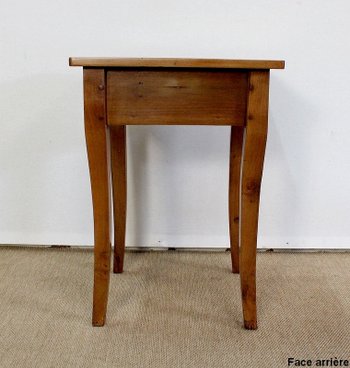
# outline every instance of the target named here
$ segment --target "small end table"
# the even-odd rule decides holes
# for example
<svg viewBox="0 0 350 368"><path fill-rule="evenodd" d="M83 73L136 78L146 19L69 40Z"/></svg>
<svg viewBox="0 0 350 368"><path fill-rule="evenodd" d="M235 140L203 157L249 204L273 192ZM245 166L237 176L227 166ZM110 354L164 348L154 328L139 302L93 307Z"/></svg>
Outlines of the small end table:
<svg viewBox="0 0 350 368"><path fill-rule="evenodd" d="M232 273L240 273L244 325L246 329L257 329L256 294L256 252L260 190L268 123L269 80L270 69L284 69L284 61L254 60L175 59L69 58L69 65L83 67L85 129L91 184L94 220L94 276L92 325L103 326L105 322L109 287L111 250L110 235L112 191L113 197L114 231L114 273L122 273L125 248L126 204L126 125L231 125L229 181L229 219Z"/></svg>

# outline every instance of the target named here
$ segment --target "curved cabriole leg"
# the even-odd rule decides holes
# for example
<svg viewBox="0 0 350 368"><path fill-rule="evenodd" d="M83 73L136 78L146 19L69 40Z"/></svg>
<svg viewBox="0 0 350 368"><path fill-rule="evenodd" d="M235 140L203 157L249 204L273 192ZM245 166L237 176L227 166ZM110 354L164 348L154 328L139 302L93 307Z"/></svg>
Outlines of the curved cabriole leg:
<svg viewBox="0 0 350 368"><path fill-rule="evenodd" d="M115 126L110 128L111 158L113 193L113 203L114 225L114 256L113 273L122 273L124 260L125 248L126 213L126 198L127 194L126 171L126 126Z"/></svg>
<svg viewBox="0 0 350 368"><path fill-rule="evenodd" d="M244 325L246 329L257 329L256 294L256 256L258 221L260 190L267 133L268 117L269 71L251 71L250 76L245 137L242 175L241 204L241 228L240 251L240 267L241 285Z"/></svg>
<svg viewBox="0 0 350 368"><path fill-rule="evenodd" d="M241 165L242 151L244 127L240 126L232 126L231 129L230 152L229 186L229 218L230 240L230 244L232 267L232 273L239 273L239 235L240 217L239 213L240 207L240 187Z"/></svg>
<svg viewBox="0 0 350 368"><path fill-rule="evenodd" d="M110 241L110 202L109 177L108 142L105 109L105 81L103 69L94 69L84 68L84 101L85 129L90 175L93 205L94 225L94 277L93 300L93 311L92 322L93 326L103 326L105 323L109 288L111 248Z"/></svg>

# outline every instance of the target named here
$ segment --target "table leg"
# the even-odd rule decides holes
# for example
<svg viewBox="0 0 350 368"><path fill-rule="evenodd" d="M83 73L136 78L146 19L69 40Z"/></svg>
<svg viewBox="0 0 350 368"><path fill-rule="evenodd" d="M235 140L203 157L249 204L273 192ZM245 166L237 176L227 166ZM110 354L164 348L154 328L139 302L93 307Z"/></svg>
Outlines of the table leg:
<svg viewBox="0 0 350 368"><path fill-rule="evenodd" d="M127 188L126 175L126 126L115 126L110 128L111 158L113 198L114 231L114 258L113 273L122 273L124 260L125 248L126 213Z"/></svg>
<svg viewBox="0 0 350 368"><path fill-rule="evenodd" d="M93 311L92 322L93 326L103 326L105 322L109 289L111 248L110 241L110 200L108 146L108 140L105 109L105 74L103 69L94 69L84 68L84 99L85 131L89 165L94 217L94 277L93 300Z"/></svg>
<svg viewBox="0 0 350 368"><path fill-rule="evenodd" d="M239 234L240 218L239 214L240 208L241 164L243 140L244 127L238 126L231 126L230 156L229 183L229 219L230 241L232 268L232 273L239 273Z"/></svg>
<svg viewBox="0 0 350 368"><path fill-rule="evenodd" d="M240 272L244 325L246 329L257 329L256 297L256 254L258 221L260 190L264 157L267 133L268 117L269 72L270 71L252 71L250 74L246 126L243 160L241 200L241 228L240 251Z"/></svg>

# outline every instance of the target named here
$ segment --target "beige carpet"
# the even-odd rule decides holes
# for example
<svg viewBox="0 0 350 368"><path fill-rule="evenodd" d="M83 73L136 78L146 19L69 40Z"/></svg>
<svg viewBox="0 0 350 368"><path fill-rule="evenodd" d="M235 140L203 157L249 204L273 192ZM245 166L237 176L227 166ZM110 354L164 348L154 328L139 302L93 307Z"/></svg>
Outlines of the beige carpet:
<svg viewBox="0 0 350 368"><path fill-rule="evenodd" d="M104 328L91 328L92 252L87 250L22 248L0 247L0 367L95 367L157 367L205 368L210 367L287 367L287 357L315 359L350 359L350 253L312 254L262 253L258 255L258 308L259 330L247 331L242 328L239 276L230 273L230 258L227 252L128 252L125 261L125 272L121 275L112 275L107 322Z"/></svg>

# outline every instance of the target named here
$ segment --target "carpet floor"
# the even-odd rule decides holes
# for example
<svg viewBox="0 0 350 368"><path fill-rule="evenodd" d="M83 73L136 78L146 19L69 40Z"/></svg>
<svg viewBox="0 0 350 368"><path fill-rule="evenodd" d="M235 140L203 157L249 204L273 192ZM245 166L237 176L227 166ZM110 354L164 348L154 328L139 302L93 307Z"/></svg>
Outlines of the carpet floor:
<svg viewBox="0 0 350 368"><path fill-rule="evenodd" d="M101 328L91 328L91 314L93 255L92 250L68 249L0 247L0 367L55 367L80 367L163 368L180 367L188 368L265 367L288 367L288 358L311 359L314 367L317 359L350 359L350 253L259 253L257 267L258 331L247 331L242 328L241 302L239 276L230 273L230 257L228 252L153 251L145 252L128 251L125 258L125 270L123 274L112 274L106 326Z"/></svg>

